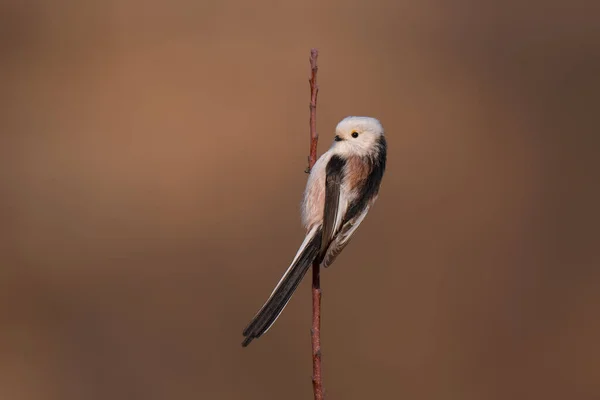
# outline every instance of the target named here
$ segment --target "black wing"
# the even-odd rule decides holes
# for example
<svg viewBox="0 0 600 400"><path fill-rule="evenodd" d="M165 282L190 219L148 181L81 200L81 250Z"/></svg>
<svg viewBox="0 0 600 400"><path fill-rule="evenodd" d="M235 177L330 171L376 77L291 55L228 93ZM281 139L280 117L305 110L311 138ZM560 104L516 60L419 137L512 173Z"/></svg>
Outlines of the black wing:
<svg viewBox="0 0 600 400"><path fill-rule="evenodd" d="M335 232L331 232L333 236L327 244L328 247L324 250L322 246L321 262L323 266L327 267L332 264L335 259L349 242L352 236L369 211L369 209L377 199L380 186L385 169L387 152L387 146L385 138L382 135L377 142L378 149L377 153L365 161L370 163L371 167L371 171L368 177L359 191L360 195L349 205L347 210ZM325 209L327 210L327 195ZM327 212L324 217L327 218Z"/></svg>
<svg viewBox="0 0 600 400"><path fill-rule="evenodd" d="M369 206L367 206L359 215L344 223L338 233L335 235L322 259L321 265L326 268L330 266L349 242L354 233L365 217L369 210Z"/></svg>
<svg viewBox="0 0 600 400"><path fill-rule="evenodd" d="M338 218L340 194L343 177L343 171L346 161L337 155L333 155L327 165L326 170L325 201L324 204L323 231L320 254L320 258L324 256L331 241L336 233L336 222Z"/></svg>

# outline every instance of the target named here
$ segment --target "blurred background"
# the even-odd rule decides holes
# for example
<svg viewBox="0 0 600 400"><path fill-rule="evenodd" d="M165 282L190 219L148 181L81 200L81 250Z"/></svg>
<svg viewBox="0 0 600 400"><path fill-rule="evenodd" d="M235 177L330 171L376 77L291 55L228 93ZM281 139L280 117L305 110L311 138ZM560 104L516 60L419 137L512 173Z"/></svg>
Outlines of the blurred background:
<svg viewBox="0 0 600 400"><path fill-rule="evenodd" d="M335 124L348 114L379 117L386 129L389 146L388 168L376 206L332 268L323 271L323 369L327 399L600 399L600 336L599 183L600 25L595 2L440 1L305 2L243 1L4 1L0 4L0 194L0 398L8 400L125 399L312 399L310 343L310 282L306 280L271 331L243 350L241 331L273 289L304 237L298 214L308 153L309 48L320 49L318 120L320 154L331 145Z"/></svg>

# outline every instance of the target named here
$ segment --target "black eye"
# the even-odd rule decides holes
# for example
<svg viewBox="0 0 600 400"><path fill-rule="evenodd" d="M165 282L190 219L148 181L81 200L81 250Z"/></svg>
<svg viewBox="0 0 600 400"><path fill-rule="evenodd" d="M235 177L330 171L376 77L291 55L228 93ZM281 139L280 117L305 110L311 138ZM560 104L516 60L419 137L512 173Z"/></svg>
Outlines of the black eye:
<svg viewBox="0 0 600 400"><path fill-rule="evenodd" d="M354 138L357 138L359 136L358 132L352 132L351 136Z"/></svg>

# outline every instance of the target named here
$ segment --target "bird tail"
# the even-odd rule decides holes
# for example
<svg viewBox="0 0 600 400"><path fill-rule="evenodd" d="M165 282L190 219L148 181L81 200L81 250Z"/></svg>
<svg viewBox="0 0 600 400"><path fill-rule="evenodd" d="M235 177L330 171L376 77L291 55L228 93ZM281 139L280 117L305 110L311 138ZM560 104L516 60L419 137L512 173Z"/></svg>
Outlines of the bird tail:
<svg viewBox="0 0 600 400"><path fill-rule="evenodd" d="M247 346L255 339L267 332L279 316L287 304L309 268L318 255L321 245L322 230L320 226L316 226L310 230L292 262L266 302L250 322L243 332L245 338L242 344L243 348Z"/></svg>

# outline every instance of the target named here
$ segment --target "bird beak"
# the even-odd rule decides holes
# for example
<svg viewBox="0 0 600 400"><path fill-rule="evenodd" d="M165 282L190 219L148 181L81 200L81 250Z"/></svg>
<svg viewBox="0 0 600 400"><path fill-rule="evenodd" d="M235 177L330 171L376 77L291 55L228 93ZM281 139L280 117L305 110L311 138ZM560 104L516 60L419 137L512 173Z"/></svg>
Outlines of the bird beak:
<svg viewBox="0 0 600 400"><path fill-rule="evenodd" d="M337 141L342 141L343 139L338 135L337 134L334 138L334 139L337 143Z"/></svg>

